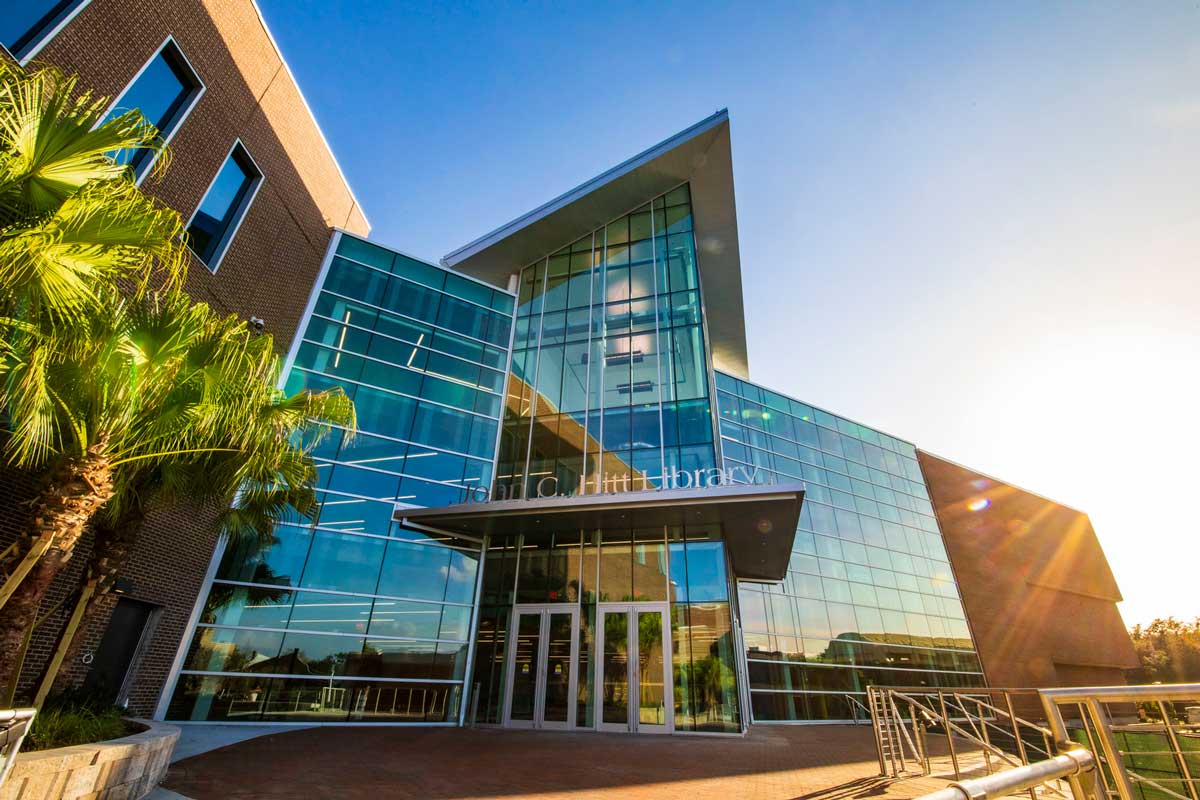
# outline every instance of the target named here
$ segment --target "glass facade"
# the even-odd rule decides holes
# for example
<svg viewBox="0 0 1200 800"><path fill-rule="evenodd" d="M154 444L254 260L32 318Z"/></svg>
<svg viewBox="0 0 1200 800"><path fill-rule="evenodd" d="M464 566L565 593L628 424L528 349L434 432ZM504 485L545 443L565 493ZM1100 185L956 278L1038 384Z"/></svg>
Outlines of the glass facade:
<svg viewBox="0 0 1200 800"><path fill-rule="evenodd" d="M984 680L913 445L750 383L717 373L721 447L726 466L745 466L762 484L777 480L805 481L806 494L786 579L780 584L739 583L738 596L755 721L852 720L847 693L864 699L867 685L954 687L981 686Z"/></svg>
<svg viewBox="0 0 1200 800"><path fill-rule="evenodd" d="M731 627L728 569L720 528L709 526L593 530L493 539L486 554L474 679L480 690L476 721L482 724L503 724L506 693L532 707L536 673L533 634L520 628L513 634L517 653L507 653L514 606L545 605L578 607L575 728L593 729L601 722L621 724L626 697L637 697L642 725L662 723L660 705L670 701L674 731L740 731L736 681L736 650ZM624 672L625 660L636 655L651 663L667 651L661 640L662 622L654 603L669 615L671 689L653 681L631 690ZM629 653L613 625L629 625L626 610L639 613L640 625L634 653ZM620 657L597 671L597 621L599 612L607 610L605 651ZM599 719L596 702L598 677L602 683ZM655 671L644 663L638 673L647 677Z"/></svg>
<svg viewBox="0 0 1200 800"><path fill-rule="evenodd" d="M337 429L313 450L319 473L319 507L314 520L290 519L277 526L271 546L235 545L225 551L189 646L167 715L176 720L454 722L458 719L480 560L479 548L402 527L391 520L395 503L442 505L458 501L490 484L514 299L509 293L342 234L286 379L287 392L341 386L356 403L360 433L350 441Z"/></svg>
<svg viewBox="0 0 1200 800"><path fill-rule="evenodd" d="M167 718L185 720L454 722L473 708L476 723L538 728L704 732L741 732L747 722L849 721L868 685L971 687L984 681L913 445L714 370L709 359L690 187L686 182L525 267L514 264L516 295L343 233L294 349L286 391L342 386L356 404L359 432L352 440L338 429L314 446L320 505L315 521L287 520L269 547L239 546L225 552L186 654ZM698 469L762 484L804 482L806 492L785 579L776 583L735 580L722 527L659 514L650 528L636 516L576 516L567 530L505 505L506 521L477 529L482 545L392 522L396 504L424 507L673 488L704 489Z"/></svg>
<svg viewBox="0 0 1200 800"><path fill-rule="evenodd" d="M689 190L686 183L521 270L512 363L494 492L496 498L586 494L657 488L676 471L715 467L708 366L701 315L701 301Z"/></svg>

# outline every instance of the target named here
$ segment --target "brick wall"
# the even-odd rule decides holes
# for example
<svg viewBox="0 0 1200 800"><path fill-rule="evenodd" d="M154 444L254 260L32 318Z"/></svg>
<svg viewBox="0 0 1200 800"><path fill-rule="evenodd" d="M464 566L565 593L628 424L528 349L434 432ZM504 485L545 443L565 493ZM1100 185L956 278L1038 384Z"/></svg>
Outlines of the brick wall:
<svg viewBox="0 0 1200 800"><path fill-rule="evenodd" d="M957 580L985 674L992 687L1037 687L1126 683L1124 671L1139 664L1116 604L1122 599L1115 579L1086 514L918 450L918 457Z"/></svg>
<svg viewBox="0 0 1200 800"><path fill-rule="evenodd" d="M370 228L252 2L245 0L93 0L33 59L81 75L81 85L115 98L170 34L206 86L205 91L171 142L172 164L162 179L148 178L142 188L189 219L236 139L241 141L264 175L263 183L215 274L193 257L186 287L191 296L221 312L262 318L280 353L291 343L334 226L366 236ZM215 546L214 510L179 507L153 513L140 531L126 578L132 581L131 597L163 607L141 660L133 666L130 708L135 714L152 715ZM24 518L22 502L30 496L36 479L16 471L0 468L0 548L13 540ZM21 684L28 691L40 676L69 613L65 608L45 625L34 641ZM72 566L52 590L47 607L73 589L90 551L90 540L82 541ZM117 598L107 597L96 625L86 633L86 649L98 648ZM79 661L63 667L79 681L88 669Z"/></svg>

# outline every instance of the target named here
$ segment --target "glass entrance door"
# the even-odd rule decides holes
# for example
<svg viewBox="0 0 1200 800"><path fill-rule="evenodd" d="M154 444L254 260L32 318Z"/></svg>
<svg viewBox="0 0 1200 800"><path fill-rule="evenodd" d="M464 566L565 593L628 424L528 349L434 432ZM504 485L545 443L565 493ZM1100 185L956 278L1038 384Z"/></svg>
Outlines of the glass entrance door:
<svg viewBox="0 0 1200 800"><path fill-rule="evenodd" d="M579 616L579 606L559 605L540 606L518 605L514 607L511 629L513 633L508 662L508 684L505 724L511 727L546 728L574 728L576 704Z"/></svg>
<svg viewBox="0 0 1200 800"><path fill-rule="evenodd" d="M670 652L669 607L664 603L602 603L598 605L596 679L596 717L599 729L646 733L668 733L672 731L674 702Z"/></svg>

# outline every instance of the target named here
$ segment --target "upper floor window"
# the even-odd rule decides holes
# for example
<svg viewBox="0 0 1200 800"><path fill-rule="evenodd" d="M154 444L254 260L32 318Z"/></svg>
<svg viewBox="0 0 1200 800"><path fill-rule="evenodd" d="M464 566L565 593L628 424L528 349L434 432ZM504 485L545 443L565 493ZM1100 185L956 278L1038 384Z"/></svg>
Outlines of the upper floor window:
<svg viewBox="0 0 1200 800"><path fill-rule="evenodd" d="M157 129L164 140L169 141L204 91L204 85L172 38L168 38L159 50L143 67L130 83L106 115L105 121L128 111L137 110ZM118 159L130 163L139 179L145 175L154 159L154 153L148 150L120 151Z"/></svg>
<svg viewBox="0 0 1200 800"><path fill-rule="evenodd" d="M262 174L242 144L237 141L211 184L187 227L188 244L195 254L214 272L233 238L262 181Z"/></svg>
<svg viewBox="0 0 1200 800"><path fill-rule="evenodd" d="M19 0L5 4L5 8L0 17L0 42L22 65L29 59L91 0Z"/></svg>

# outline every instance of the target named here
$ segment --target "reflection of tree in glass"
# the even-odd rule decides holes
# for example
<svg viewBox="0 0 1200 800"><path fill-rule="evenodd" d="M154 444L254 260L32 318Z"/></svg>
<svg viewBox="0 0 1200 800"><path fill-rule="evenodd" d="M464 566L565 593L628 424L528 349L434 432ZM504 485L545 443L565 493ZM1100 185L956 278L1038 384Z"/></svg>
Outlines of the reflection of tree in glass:
<svg viewBox="0 0 1200 800"><path fill-rule="evenodd" d="M261 586L238 586L214 583L210 592L201 621L212 625L217 619L217 612L231 604L237 596L243 597L245 605L271 605L278 604L287 598L289 593L286 589ZM265 564L261 566L266 578L270 580L273 573L270 567Z"/></svg>

